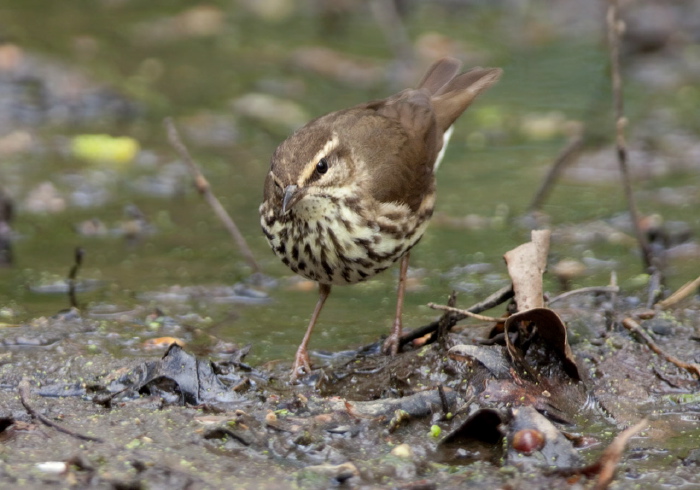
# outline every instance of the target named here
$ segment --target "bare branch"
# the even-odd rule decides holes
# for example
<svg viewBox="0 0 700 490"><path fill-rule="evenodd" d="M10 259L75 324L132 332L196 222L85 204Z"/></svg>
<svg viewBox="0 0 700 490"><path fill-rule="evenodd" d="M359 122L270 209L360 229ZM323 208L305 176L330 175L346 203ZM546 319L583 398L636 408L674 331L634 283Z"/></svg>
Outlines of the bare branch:
<svg viewBox="0 0 700 490"><path fill-rule="evenodd" d="M618 293L621 289L617 286L608 285L610 286L600 286L586 287L573 290L563 293L549 300L548 303L550 305L555 302L559 301L573 295L589 293Z"/></svg>
<svg viewBox="0 0 700 490"><path fill-rule="evenodd" d="M664 300L657 303L656 306L661 309L667 309L675 305L693 293L696 289L700 287L700 276L694 280L687 283L682 286L675 292L670 296Z"/></svg>
<svg viewBox="0 0 700 490"><path fill-rule="evenodd" d="M646 426L648 422L646 418L634 425L619 433L605 450L599 459L600 471L594 489L597 490L603 490L607 489L613 478L616 470L625 448L629 439Z"/></svg>
<svg viewBox="0 0 700 490"><path fill-rule="evenodd" d="M186 147L183 143L172 119L167 117L164 122L170 142L173 147L188 166L193 176L195 185L197 189L213 209L216 215L224 225L234 240L243 256L255 273L259 273L261 270L252 253L246 241L233 220L215 195L213 194L209 183L202 173L198 166L191 157Z"/></svg>
<svg viewBox="0 0 700 490"><path fill-rule="evenodd" d="M446 325L448 330L467 316L461 313L450 312L448 311L439 319L429 324L406 333L401 337L400 342L402 346L416 339L437 331L440 324ZM513 297L513 291L512 284L504 287L492 294L484 300L474 305L466 310L472 313L479 313L488 310L505 302Z"/></svg>
<svg viewBox="0 0 700 490"><path fill-rule="evenodd" d="M491 322L496 322L503 321L503 318L499 318L491 317L473 313L468 310L461 309L443 305L439 305L431 302L426 305L432 309L441 310L462 315L484 321Z"/></svg>
<svg viewBox="0 0 700 490"><path fill-rule="evenodd" d="M675 365L680 368L685 370L694 375L700 379L700 365L693 363L688 363L668 354L659 347L637 322L630 318L626 318L621 324L630 331L638 335L649 347L653 352L662 357L667 361Z"/></svg>
<svg viewBox="0 0 700 490"><path fill-rule="evenodd" d="M57 430L58 431L81 440L96 442L104 442L103 440L95 437L84 435L63 427L57 424L41 414L32 407L29 403L29 396L30 392L29 381L25 378L19 383L18 388L20 400L25 409L30 415L44 424Z"/></svg>
<svg viewBox="0 0 700 490"><path fill-rule="evenodd" d="M627 123L624 113L622 82L619 57L620 46L619 37L624 26L618 17L618 5L617 0L611 0L606 17L610 55L612 85L616 127L616 140L617 156L623 182L623 185L632 224L639 246L645 270L649 271L653 265L653 258L645 236L640 228L639 215L630 180L628 165L628 156L624 130Z"/></svg>

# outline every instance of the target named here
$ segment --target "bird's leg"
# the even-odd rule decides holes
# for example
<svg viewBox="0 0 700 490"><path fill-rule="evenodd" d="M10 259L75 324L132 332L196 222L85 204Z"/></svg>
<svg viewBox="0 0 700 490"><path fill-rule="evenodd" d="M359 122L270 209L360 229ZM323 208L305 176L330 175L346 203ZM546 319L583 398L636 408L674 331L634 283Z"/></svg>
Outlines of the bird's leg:
<svg viewBox="0 0 700 490"><path fill-rule="evenodd" d="M384 343L383 349L385 353L393 356L397 354L400 346L400 339L402 331L402 316L403 304L410 251L402 257L400 264L399 281L398 285L396 314L391 333Z"/></svg>
<svg viewBox="0 0 700 490"><path fill-rule="evenodd" d="M311 372L310 361L307 348L314 327L325 302L329 295L331 290L331 285L319 284L319 298L302 341L298 348L291 374L291 380L295 381L304 370L307 374Z"/></svg>

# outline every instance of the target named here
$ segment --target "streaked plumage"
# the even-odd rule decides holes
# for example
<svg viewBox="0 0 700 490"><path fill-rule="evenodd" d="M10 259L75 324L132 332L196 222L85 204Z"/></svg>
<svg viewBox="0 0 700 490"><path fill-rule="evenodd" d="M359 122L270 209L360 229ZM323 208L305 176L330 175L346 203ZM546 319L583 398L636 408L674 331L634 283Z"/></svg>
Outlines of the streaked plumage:
<svg viewBox="0 0 700 490"><path fill-rule="evenodd" d="M297 131L281 144L273 155L264 188L264 198L260 208L262 228L275 254L296 273L318 282L321 286L321 297L308 331L308 336L331 285L355 283L370 278L404 257L420 239L432 214L435 201L435 172L447 132L476 96L498 80L502 70L477 68L457 76L460 64L454 59L443 59L434 64L416 89L408 89L386 99L374 101L319 117ZM302 342L296 359L294 373L301 367L309 369L306 345ZM395 352L399 344L395 326L391 351Z"/></svg>

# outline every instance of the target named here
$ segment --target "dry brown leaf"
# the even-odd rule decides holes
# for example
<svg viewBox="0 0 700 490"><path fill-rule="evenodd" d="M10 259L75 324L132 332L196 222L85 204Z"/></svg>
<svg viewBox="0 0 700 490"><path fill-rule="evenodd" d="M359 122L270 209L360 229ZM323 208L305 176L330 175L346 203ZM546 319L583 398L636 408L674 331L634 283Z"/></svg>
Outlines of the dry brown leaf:
<svg viewBox="0 0 700 490"><path fill-rule="evenodd" d="M532 241L521 245L508 252L504 256L513 285L518 311L521 311L544 306L542 275L546 267L551 232L547 230L534 230L531 235Z"/></svg>
<svg viewBox="0 0 700 490"><path fill-rule="evenodd" d="M529 310L519 312L509 317L506 321L504 327L506 344L508 352L513 360L517 362L522 356L517 347L512 344L510 332L520 322L531 322L535 324L537 328L537 333L554 351L560 358L563 364L564 369L571 378L577 381L581 379L577 365L568 342L566 326L559 316L553 310L546 308L534 308Z"/></svg>

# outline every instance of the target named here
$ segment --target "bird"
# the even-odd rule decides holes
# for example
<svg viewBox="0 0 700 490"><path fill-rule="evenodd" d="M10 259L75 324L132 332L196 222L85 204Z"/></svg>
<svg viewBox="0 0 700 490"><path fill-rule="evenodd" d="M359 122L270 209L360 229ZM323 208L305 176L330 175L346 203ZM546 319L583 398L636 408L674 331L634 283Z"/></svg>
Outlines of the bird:
<svg viewBox="0 0 700 490"><path fill-rule="evenodd" d="M400 261L396 314L390 333L383 345L383 352L392 355L398 354L402 329L401 319L410 251L422 237L433 213L436 196L435 173L442 159L455 122L476 97L498 81L502 73L500 68L474 68L460 74L461 62L452 58L444 58L431 65L416 89L406 89L387 98L372 101L317 117L293 133L277 147L272 156L264 184L263 199L259 209L262 230L272 250L293 272L318 283L319 296L306 331L296 353L291 374L292 382L312 371L307 345L332 286L353 284L369 279Z"/></svg>

